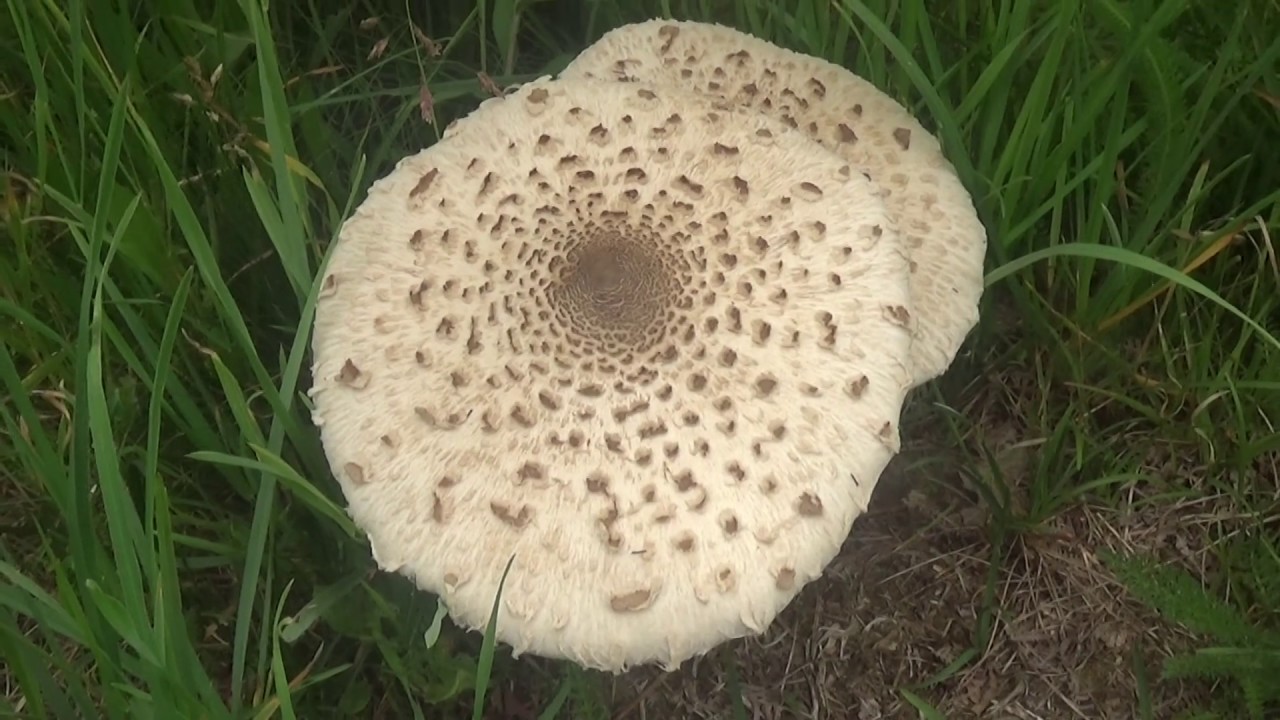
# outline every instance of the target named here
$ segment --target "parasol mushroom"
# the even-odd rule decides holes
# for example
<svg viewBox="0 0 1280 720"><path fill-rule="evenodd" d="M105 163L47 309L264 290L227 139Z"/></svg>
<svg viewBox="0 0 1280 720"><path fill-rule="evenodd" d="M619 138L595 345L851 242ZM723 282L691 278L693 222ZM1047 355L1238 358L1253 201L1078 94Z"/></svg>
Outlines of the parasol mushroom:
<svg viewBox="0 0 1280 720"><path fill-rule="evenodd" d="M669 669L730 639L764 631L782 608L833 559L898 444L897 418L910 383L906 260L874 184L835 155L770 118L669 87L542 78L484 103L431 147L405 159L377 182L342 229L326 268L315 316L313 410L329 462L381 569L405 574L441 599L460 626L484 629L509 559L495 633L516 655L527 652L613 672L651 662Z"/></svg>

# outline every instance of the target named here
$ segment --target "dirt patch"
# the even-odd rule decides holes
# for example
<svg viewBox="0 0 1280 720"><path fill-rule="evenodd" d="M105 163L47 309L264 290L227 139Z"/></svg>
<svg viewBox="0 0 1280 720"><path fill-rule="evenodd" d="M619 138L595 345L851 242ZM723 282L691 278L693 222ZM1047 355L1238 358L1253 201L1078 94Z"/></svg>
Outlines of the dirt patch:
<svg viewBox="0 0 1280 720"><path fill-rule="evenodd" d="M869 512L859 519L845 546L824 577L808 586L764 637L736 641L670 674L646 667L605 681L609 718L732 718L730 666L725 653L733 656L750 719L767 720L790 718L916 718L920 715L900 694L945 669L973 647L980 622L990 623L989 639L980 655L942 682L917 692L950 719L1137 718L1137 666L1144 663L1154 683L1164 656L1190 648L1195 638L1132 600L1099 559L1106 550L1147 552L1191 561L1202 554L1169 539L1186 536L1186 528L1168 508L1106 510L1082 504L1059 513L1036 533L1009 537L997 568L989 523L980 503L962 493L923 490L901 471L913 463L903 456L886 475ZM1155 718L1168 718L1204 699L1202 685L1160 683L1153 692ZM490 717L520 717L499 710Z"/></svg>
<svg viewBox="0 0 1280 720"><path fill-rule="evenodd" d="M984 607L992 607L990 639L981 656L948 679L919 693L949 718L1131 718L1136 716L1135 652L1152 668L1170 651L1187 647L1191 638L1127 598L1097 556L1101 548L1115 548L1134 534L1121 531L1088 505L1071 509L1049 523L1044 533L1010 539L991 583L993 545L980 507L955 501L945 505L915 489L897 497L887 492L860 521L824 578L810 585L765 637L734 642L726 648L736 659L750 718L918 718L898 690L918 684L947 667L973 645ZM730 718L727 665L714 654L670 675L640 669L618 681L614 718ZM1162 687L1156 698L1155 717L1170 717L1189 704L1196 687ZM985 601L992 586L994 605Z"/></svg>

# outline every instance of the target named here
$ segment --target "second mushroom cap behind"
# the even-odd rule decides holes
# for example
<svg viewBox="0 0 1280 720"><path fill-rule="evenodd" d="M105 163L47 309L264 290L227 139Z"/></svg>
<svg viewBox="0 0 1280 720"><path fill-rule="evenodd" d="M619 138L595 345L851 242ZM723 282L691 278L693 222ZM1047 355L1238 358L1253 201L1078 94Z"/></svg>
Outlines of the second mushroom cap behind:
<svg viewBox="0 0 1280 720"><path fill-rule="evenodd" d="M916 386L941 375L951 364L967 334L976 326L984 284L983 272L987 235L967 192L935 138L903 106L869 82L838 65L784 48L725 26L691 21L652 20L615 28L576 57L560 75L565 79L591 78L614 81L652 83L698 91L743 108L753 108L810 137L872 177L884 189L891 219L897 225L910 261L914 341L911 364Z"/></svg>

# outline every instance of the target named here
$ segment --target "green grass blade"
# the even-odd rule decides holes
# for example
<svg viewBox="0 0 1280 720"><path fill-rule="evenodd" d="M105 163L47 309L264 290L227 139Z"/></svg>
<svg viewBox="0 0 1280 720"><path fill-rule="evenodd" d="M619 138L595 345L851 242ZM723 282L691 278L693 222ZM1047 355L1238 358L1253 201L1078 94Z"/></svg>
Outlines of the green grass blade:
<svg viewBox="0 0 1280 720"><path fill-rule="evenodd" d="M1179 271L1160 262L1126 249L1111 246L1084 244L1064 244L1028 253L993 270L986 276L985 284L990 287L1029 266L1047 259L1066 256L1083 257L1110 261L1143 270L1187 289L1213 302L1241 320L1274 347L1280 350L1280 341L1257 321L1227 301L1209 287Z"/></svg>
<svg viewBox="0 0 1280 720"><path fill-rule="evenodd" d="M501 577L491 610L480 652L477 661L477 669L472 716L472 720L484 720L486 696L492 673L496 641L495 636L502 594L508 574L516 559L514 554L509 560Z"/></svg>

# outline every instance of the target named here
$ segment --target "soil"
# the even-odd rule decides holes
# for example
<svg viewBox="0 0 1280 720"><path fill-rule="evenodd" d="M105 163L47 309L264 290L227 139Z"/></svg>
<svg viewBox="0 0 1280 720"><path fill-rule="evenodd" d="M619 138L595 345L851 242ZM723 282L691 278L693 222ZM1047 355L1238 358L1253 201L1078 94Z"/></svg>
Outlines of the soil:
<svg viewBox="0 0 1280 720"><path fill-rule="evenodd" d="M992 571L995 548L984 504L958 484L925 487L909 455L903 454L884 477L869 512L859 519L841 553L821 579L810 584L763 637L738 640L669 674L649 667L604 680L609 717L617 719L732 718L732 673L736 670L749 719L758 720L793 718L887 719L923 717L900 692L909 688L950 720L1126 719L1138 717L1139 667L1154 685L1152 718L1171 718L1205 700L1206 686L1158 681L1163 657L1192 648L1196 639L1187 630L1168 624L1129 596L1099 558L1105 551L1150 552L1176 561L1193 559L1200 551L1172 539L1186 536L1185 519L1153 504L1149 512L1078 505L1057 513L1031 533L1018 533L1003 542L1003 559ZM523 718L518 706L531 709L545 706L518 684L501 688L490 718ZM990 631L980 653L953 673L942 672L974 646L986 607ZM944 678L926 688L918 686L941 672Z"/></svg>
<svg viewBox="0 0 1280 720"><path fill-rule="evenodd" d="M733 643L749 718L914 718L920 716L900 693L942 671L974 644L991 572L992 544L977 507L947 510L917 491L864 517L824 579L811 585L765 637ZM1050 522L1050 533L1011 541L993 586L997 610L990 619L992 631L981 656L935 687L915 691L948 718L1134 718L1137 698L1133 654L1140 638L1147 667L1157 667L1161 656L1190 639L1181 631L1167 626L1127 598L1096 556L1097 515L1081 506ZM719 718L731 716L724 663L703 660L668 678L649 670L630 677L638 691L620 718ZM1170 717L1188 701L1187 693L1165 687L1155 717Z"/></svg>

